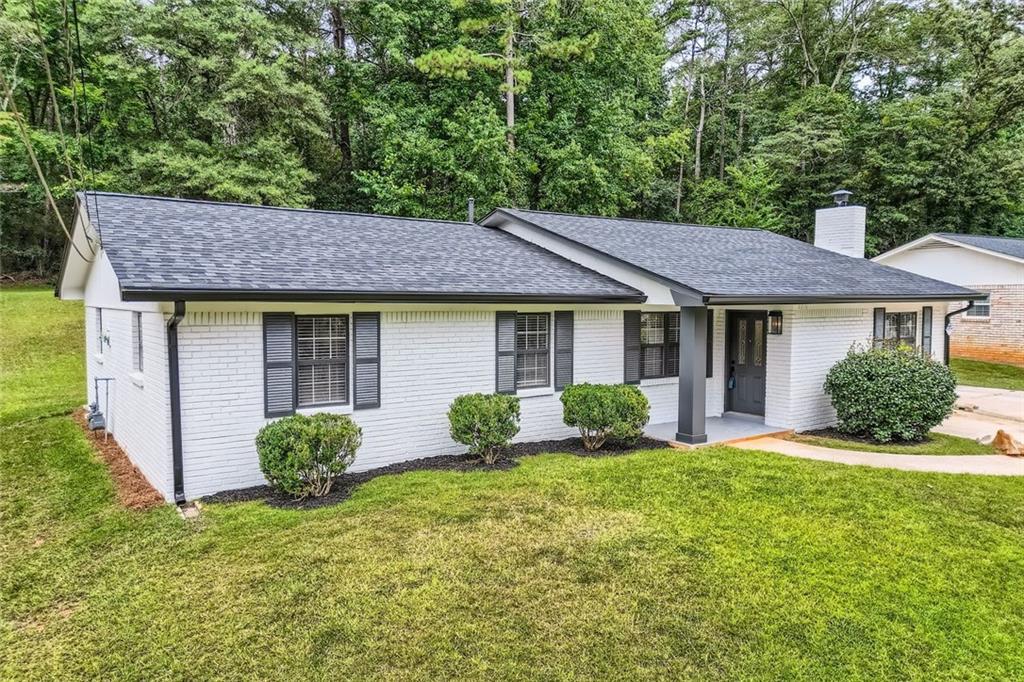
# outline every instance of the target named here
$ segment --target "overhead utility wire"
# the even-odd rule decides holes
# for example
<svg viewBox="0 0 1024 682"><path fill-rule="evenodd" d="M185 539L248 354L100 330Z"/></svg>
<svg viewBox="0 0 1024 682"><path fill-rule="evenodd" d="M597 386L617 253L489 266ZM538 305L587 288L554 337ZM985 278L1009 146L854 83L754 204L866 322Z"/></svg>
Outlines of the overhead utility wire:
<svg viewBox="0 0 1024 682"><path fill-rule="evenodd" d="M47 199L53 210L59 224L69 241L70 245L86 263L93 263L92 259L86 257L76 245L61 215L35 153L30 136L18 111L14 95L2 70L0 70L0 83L9 102L13 116L23 143L27 151L34 169L46 195Z"/></svg>

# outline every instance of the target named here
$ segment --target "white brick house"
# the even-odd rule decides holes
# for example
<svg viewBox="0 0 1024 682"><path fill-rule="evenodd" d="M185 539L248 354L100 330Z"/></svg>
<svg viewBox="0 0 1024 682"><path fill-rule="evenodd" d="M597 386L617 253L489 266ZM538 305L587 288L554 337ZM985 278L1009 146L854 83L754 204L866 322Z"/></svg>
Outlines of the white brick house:
<svg viewBox="0 0 1024 682"><path fill-rule="evenodd" d="M523 441L574 436L561 420L560 390L566 383L637 383L651 401L651 423L681 442L705 442L711 421L741 411L770 427L800 429L828 426L835 416L821 387L826 371L855 344L897 336L938 357L942 348L942 314L947 301L974 297L974 292L834 252L826 233L837 230L847 251L850 229L863 237L863 212L845 206L821 212L830 226L816 247L764 232L498 209L478 224L270 208L98 193L79 196L72 249L66 255L57 294L86 302L87 386L93 400L95 378L111 378L109 406L101 385L98 398L110 431L148 479L167 499L178 501L263 482L253 444L258 429L283 413L350 412L364 432L354 471L415 458L462 451L449 437L446 413L452 399L467 392L513 392L521 398Z"/></svg>

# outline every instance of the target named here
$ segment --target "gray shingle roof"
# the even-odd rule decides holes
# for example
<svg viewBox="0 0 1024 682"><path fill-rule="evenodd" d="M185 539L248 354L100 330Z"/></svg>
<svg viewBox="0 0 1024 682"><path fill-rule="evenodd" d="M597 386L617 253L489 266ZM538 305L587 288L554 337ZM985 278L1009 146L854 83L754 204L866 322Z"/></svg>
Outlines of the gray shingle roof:
<svg viewBox="0 0 1024 682"><path fill-rule="evenodd" d="M1024 259L1024 239L1020 238L1000 237L984 235L976 235L953 233L936 233L937 236L978 248L1006 255L1017 258Z"/></svg>
<svg viewBox="0 0 1024 682"><path fill-rule="evenodd" d="M506 233L467 223L269 207L90 192L86 203L80 194L80 211L88 210L126 298L170 298L173 292L208 290L231 293L231 297L263 298L270 291L284 298L295 296L399 300L435 297L447 300L642 300L641 292Z"/></svg>
<svg viewBox="0 0 1024 682"><path fill-rule="evenodd" d="M975 293L961 287L885 266L860 258L853 258L815 247L804 242L762 230L573 215L514 209L498 209L535 226L618 259L664 279L680 284L712 298L791 299L883 300L937 298L953 299Z"/></svg>

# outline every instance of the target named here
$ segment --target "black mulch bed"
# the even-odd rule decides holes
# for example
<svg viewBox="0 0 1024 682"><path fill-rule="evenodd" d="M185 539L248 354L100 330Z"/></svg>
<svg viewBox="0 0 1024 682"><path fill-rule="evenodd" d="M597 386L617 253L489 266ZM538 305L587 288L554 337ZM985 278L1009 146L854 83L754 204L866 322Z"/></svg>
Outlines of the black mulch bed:
<svg viewBox="0 0 1024 682"><path fill-rule="evenodd" d="M346 473L336 479L330 493L323 497L298 500L279 492L269 485L265 485L220 492L202 498L203 503L223 503L261 501L273 507L300 509L313 509L337 504L349 498L358 486L380 476L391 475L415 471L449 471L464 472L508 470L518 465L517 458L544 453L565 453L588 457L599 457L620 455L639 450L663 448L667 445L664 441L644 437L632 445L606 443L598 452L586 452L579 438L572 438L512 444L506 455L493 464L489 465L470 455L444 455L410 460L375 469L353 473Z"/></svg>
<svg viewBox="0 0 1024 682"><path fill-rule="evenodd" d="M927 442L928 438L920 440L902 441L895 440L890 443L881 443L869 437L845 433L833 428L825 428L816 430L802 431L797 434L839 440L844 440L873 445L915 445Z"/></svg>

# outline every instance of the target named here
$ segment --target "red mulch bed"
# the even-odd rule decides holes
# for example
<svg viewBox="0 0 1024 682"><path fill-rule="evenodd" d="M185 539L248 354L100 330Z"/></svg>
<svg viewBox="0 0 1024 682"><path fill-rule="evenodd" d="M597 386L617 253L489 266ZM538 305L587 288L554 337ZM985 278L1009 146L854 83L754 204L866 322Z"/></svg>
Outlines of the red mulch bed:
<svg viewBox="0 0 1024 682"><path fill-rule="evenodd" d="M143 475L122 450L113 437L109 435L104 441L104 430L92 431L88 429L86 409L79 409L73 415L74 421L79 425L98 456L106 465L113 479L118 499L121 505L129 509L140 510L153 508L165 504L164 497L154 489Z"/></svg>

